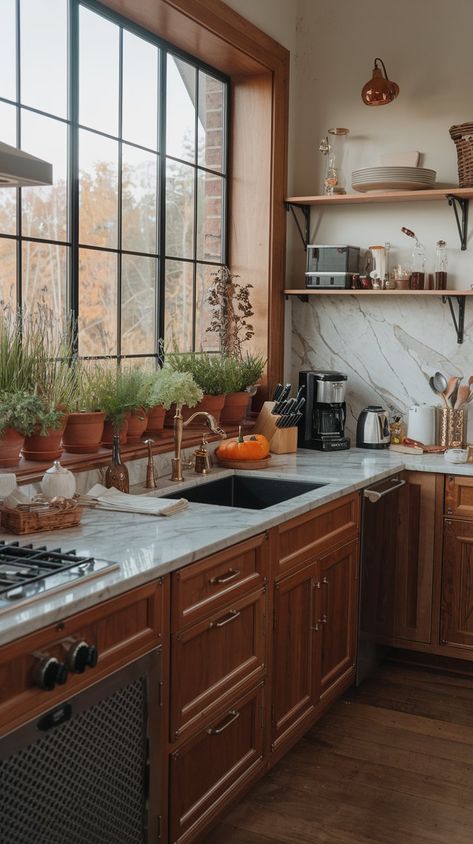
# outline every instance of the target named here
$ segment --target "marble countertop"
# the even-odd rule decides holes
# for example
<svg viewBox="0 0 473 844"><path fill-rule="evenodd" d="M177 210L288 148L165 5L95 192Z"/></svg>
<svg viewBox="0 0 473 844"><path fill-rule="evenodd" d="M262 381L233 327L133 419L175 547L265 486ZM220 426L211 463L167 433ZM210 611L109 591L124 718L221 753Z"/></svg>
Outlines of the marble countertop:
<svg viewBox="0 0 473 844"><path fill-rule="evenodd" d="M404 469L448 474L473 475L473 464L448 464L441 455L410 456L397 453L353 449L343 452L329 453L301 450L294 454L271 456L271 468L250 474L277 479L297 479L325 484L319 488L279 504L260 510L190 503L188 509L171 517L160 517L86 509L79 527L21 536L19 541L74 550L79 554L119 562L119 569L18 608L0 613L0 644L6 643L163 575L217 551L221 550L348 493L358 490ZM172 484L166 479L160 480L157 493L181 491L185 498L185 489L234 472L215 468L210 477L191 476L181 484ZM9 541L19 538L2 532L0 538Z"/></svg>

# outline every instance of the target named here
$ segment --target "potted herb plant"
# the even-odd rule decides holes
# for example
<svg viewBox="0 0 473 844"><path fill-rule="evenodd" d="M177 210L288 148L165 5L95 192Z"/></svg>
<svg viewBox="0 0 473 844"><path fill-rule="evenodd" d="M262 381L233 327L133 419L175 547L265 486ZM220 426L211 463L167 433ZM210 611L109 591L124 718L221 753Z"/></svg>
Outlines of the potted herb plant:
<svg viewBox="0 0 473 844"><path fill-rule="evenodd" d="M100 446L102 440L105 417L105 412L98 409L99 405L97 393L97 386L101 378L101 368L97 365L88 365L81 361L76 364L75 370L76 388L76 397L73 410L69 413L63 437L63 445L68 452L75 454L96 453Z"/></svg>
<svg viewBox="0 0 473 844"><path fill-rule="evenodd" d="M230 385L225 355L201 352L186 353L173 352L167 355L166 361L175 372L189 372L203 392L203 396L194 411L206 411L212 414L218 423L225 401L225 395L229 390ZM182 415L185 421L191 414L191 410L185 410ZM172 417L166 414L166 424L172 423ZM201 423L195 422L196 427Z"/></svg>
<svg viewBox="0 0 473 844"><path fill-rule="evenodd" d="M97 367L95 378L95 389L98 408L105 413L105 419L101 444L108 449L112 447L114 433L118 433L120 438L120 444L124 445L127 441L128 423L135 396L129 392L129 386L122 370L112 363L106 363Z"/></svg>
<svg viewBox="0 0 473 844"><path fill-rule="evenodd" d="M68 413L72 405L75 387L74 374L71 366L72 352L72 337L71 326L58 324L49 308L40 304L32 314L23 314L21 326L22 334L21 341L23 353L28 364L29 391L37 394L41 401L42 409L32 434L25 437L23 455L26 459L37 461L58 459L62 452L61 440L65 427Z"/></svg>
<svg viewBox="0 0 473 844"><path fill-rule="evenodd" d="M147 415L150 404L150 395L152 380L152 375L135 367L136 368L125 369L122 373L123 387L128 393L130 397L129 407L130 415L128 421L127 444L135 444L140 442L141 438L147 427L148 418Z"/></svg>
<svg viewBox="0 0 473 844"><path fill-rule="evenodd" d="M202 390L198 388L190 373L181 373L166 366L157 370L152 376L149 400L150 404L148 415L147 433L156 435L161 433L163 429L166 411L178 403L193 408L202 397Z"/></svg>
<svg viewBox="0 0 473 844"><path fill-rule="evenodd" d="M262 375L265 365L265 359L261 356L247 353L240 358L236 357L228 357L226 361L229 391L225 396L225 404L220 417L221 423L239 425L245 418L252 393L251 388L255 386Z"/></svg>
<svg viewBox="0 0 473 844"><path fill-rule="evenodd" d="M32 434L37 422L43 411L41 399L35 395L16 390L11 392L4 392L0 394L0 468L18 465L20 458L20 452L24 444L25 436Z"/></svg>

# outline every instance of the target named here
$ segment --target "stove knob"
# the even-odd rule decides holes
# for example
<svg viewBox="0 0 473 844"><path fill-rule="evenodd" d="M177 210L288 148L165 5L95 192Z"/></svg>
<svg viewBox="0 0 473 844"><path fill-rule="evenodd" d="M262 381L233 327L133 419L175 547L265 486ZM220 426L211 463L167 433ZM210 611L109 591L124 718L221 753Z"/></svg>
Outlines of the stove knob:
<svg viewBox="0 0 473 844"><path fill-rule="evenodd" d="M62 684L66 682L68 673L67 666L56 658L47 656L38 658L34 672L34 682L41 688L49 691L54 689L57 683Z"/></svg>
<svg viewBox="0 0 473 844"><path fill-rule="evenodd" d="M88 666L92 668L96 666L98 658L97 648L93 645L89 646L85 641L80 641L73 645L68 652L67 659L67 664L70 670L76 673L83 673Z"/></svg>

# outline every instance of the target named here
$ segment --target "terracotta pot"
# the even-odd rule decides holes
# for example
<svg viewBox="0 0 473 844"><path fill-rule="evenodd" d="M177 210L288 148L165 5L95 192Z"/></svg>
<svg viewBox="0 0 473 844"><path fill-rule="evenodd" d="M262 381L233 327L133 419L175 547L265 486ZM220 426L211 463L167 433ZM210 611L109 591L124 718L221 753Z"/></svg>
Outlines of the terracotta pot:
<svg viewBox="0 0 473 844"><path fill-rule="evenodd" d="M225 404L220 417L221 424L239 424L245 419L250 399L250 394L246 391L228 393L225 397Z"/></svg>
<svg viewBox="0 0 473 844"><path fill-rule="evenodd" d="M110 420L105 420L102 437L101 445L106 448L112 448L113 442L113 435L115 431L114 425ZM127 441L128 423L130 414L127 413L119 430L119 435L120 445L125 445Z"/></svg>
<svg viewBox="0 0 473 844"><path fill-rule="evenodd" d="M182 409L182 416L185 421L196 412L203 411L207 412L213 415L218 424L225 401L225 395L216 396L204 394L203 398L197 405L192 408L185 406ZM175 405L172 405L169 411L166 412L165 421L165 425L172 427L175 413ZM202 427L202 419L197 419L193 422L187 428L193 429Z"/></svg>
<svg viewBox="0 0 473 844"><path fill-rule="evenodd" d="M147 426L148 420L146 412L142 407L132 412L128 421L127 442L129 444L136 444L141 442L141 438Z"/></svg>
<svg viewBox="0 0 473 844"><path fill-rule="evenodd" d="M162 432L164 426L165 410L162 405L157 405L149 409L146 433L149 434L158 434Z"/></svg>
<svg viewBox="0 0 473 844"><path fill-rule="evenodd" d="M96 453L99 449L103 433L105 416L104 412L99 411L95 412L74 412L69 415L63 437L63 444L67 452L74 454Z"/></svg>
<svg viewBox="0 0 473 844"><path fill-rule="evenodd" d="M63 451L61 443L67 421L67 416L65 416L62 426L56 430L48 430L45 435L40 435L39 430L31 436L25 438L22 454L25 459L33 461L46 461L58 459L61 455Z"/></svg>
<svg viewBox="0 0 473 844"><path fill-rule="evenodd" d="M24 440L24 436L11 428L6 428L0 436L0 467L8 467L18 465L20 458L20 452L23 446Z"/></svg>

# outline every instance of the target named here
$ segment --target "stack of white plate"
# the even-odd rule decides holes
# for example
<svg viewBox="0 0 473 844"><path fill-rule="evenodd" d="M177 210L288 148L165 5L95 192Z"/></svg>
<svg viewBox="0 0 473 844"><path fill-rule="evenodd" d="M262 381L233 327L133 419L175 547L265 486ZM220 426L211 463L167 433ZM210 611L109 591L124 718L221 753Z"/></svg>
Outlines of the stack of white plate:
<svg viewBox="0 0 473 844"><path fill-rule="evenodd" d="M358 192L421 190L435 187L436 171L426 168L403 166L376 166L363 168L353 171L352 176L352 187Z"/></svg>

